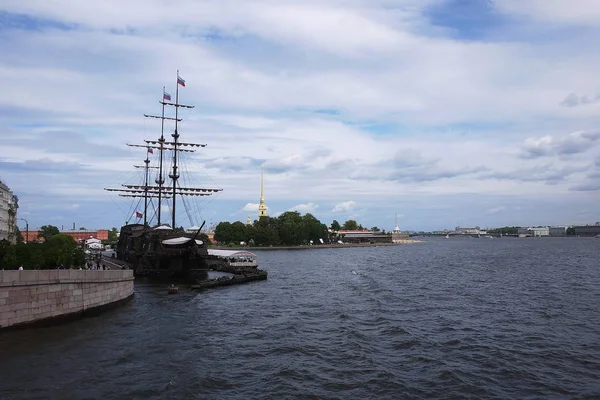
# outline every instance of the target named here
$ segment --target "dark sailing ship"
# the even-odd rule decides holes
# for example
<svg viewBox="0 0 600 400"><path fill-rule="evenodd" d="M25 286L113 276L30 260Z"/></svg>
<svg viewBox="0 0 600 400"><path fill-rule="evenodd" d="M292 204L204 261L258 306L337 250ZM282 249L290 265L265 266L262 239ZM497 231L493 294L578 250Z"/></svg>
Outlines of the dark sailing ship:
<svg viewBox="0 0 600 400"><path fill-rule="evenodd" d="M185 197L209 196L223 190L213 188L183 187L179 184L180 172L179 157L181 152L192 153L198 148L204 148L206 144L181 142L178 127L182 120L179 116L179 108L191 109L195 106L179 104L179 86L185 87L185 82L177 73L175 102L171 102L171 98L163 86L162 112L160 116L143 114L149 118L161 119L161 137L157 140L144 140L145 144L128 144L128 146L146 148L146 158L143 166L136 166L145 170L144 184L124 185L118 189L105 188L106 191L118 192L119 196L143 199L143 214L136 210L135 214L138 220L143 219L143 223L127 223L121 229L116 251L117 259L126 263L132 267L136 276L145 276L174 279L179 278L193 282L207 279L210 258L206 245L198 236L204 224L194 233L187 233L176 225L176 212L177 198L181 197L185 208ZM165 121L174 121L175 127L171 136L173 140L167 140L164 135ZM162 208L169 200L170 225L162 221ZM168 169L163 165L170 154L172 158L172 165L168 174L169 182L163 176ZM149 154L153 154L158 150L158 166L150 166ZM165 117L165 107L175 107L175 117ZM157 211L152 218L148 218L149 205L157 205ZM150 183L150 169L158 171L154 183ZM150 224L154 222L155 217L157 222L152 228Z"/></svg>

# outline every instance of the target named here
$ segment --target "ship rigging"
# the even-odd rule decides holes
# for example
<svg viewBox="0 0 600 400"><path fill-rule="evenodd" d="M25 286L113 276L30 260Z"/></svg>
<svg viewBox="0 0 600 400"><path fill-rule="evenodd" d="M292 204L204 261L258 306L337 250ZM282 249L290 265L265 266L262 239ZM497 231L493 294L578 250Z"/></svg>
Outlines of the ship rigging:
<svg viewBox="0 0 600 400"><path fill-rule="evenodd" d="M180 140L179 125L181 121L179 109L193 109L194 105L187 105L179 102L179 87L185 87L185 82L179 75L179 71L177 71L175 102L171 102L171 97L163 86L162 98L159 102L162 110L160 115L143 114L145 118L161 120L161 134L158 140L144 140L144 144L134 144L126 143L129 147L146 149L146 157L143 161L144 165L134 167L144 169L144 182L140 184L122 184L120 188L104 188L108 191L116 192L122 197L143 199L143 215L140 219L140 212L136 210L129 218L137 216L139 220L143 218L143 226L149 226L155 218L148 218L148 212L150 207L155 205L156 227L164 224L162 216L165 205L169 206L170 222L171 229L176 227L177 198L181 196L183 208L187 208L183 197L199 197L210 196L223 190L219 188L210 188L182 186L178 183L181 176L181 153L195 153L198 149L206 147L206 144L186 142ZM173 121L175 126L169 142L165 137L165 121ZM150 154L154 154L155 149L158 153L158 166L151 166ZM171 157L171 166L168 174L169 182L164 178L167 171L165 162L169 153ZM166 107L173 107L175 111L175 117L166 116L165 111ZM150 180L151 170L158 172L152 184ZM191 223L193 223L190 211L186 209ZM164 202L170 199L170 204Z"/></svg>

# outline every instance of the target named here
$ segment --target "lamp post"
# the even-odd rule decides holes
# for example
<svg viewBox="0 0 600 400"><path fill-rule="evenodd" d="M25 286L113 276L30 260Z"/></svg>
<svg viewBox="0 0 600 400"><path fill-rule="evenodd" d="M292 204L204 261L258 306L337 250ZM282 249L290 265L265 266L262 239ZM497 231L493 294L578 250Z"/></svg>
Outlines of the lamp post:
<svg viewBox="0 0 600 400"><path fill-rule="evenodd" d="M28 243L28 221L26 219L22 218L17 218L20 220L22 220L26 222L26 243Z"/></svg>

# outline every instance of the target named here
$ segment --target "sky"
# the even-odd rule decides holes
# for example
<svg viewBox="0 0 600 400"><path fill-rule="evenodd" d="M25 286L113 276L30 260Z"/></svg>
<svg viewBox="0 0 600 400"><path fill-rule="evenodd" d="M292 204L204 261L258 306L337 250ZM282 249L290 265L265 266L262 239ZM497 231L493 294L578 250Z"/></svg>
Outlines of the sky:
<svg viewBox="0 0 600 400"><path fill-rule="evenodd" d="M126 145L159 139L160 120L144 118L143 114L161 114L162 87L175 98L177 70L187 85L179 88L179 102L196 106L182 111L181 140L208 145L189 156L191 177L202 187L224 189L215 195L201 199L188 211L178 202L178 226L256 219L260 192L260 166L264 166L265 198L271 217L289 210L312 214L326 224L354 219L364 226L391 230L397 221L402 230L428 230L472 226L482 227L587 224L600 220L600 22L600 3L596 0L205 0L143 0L88 2L33 0L3 0L0 4L0 86L0 177L19 198L18 217L27 220L30 230L48 224L64 228L109 229L130 221L141 206L104 189L140 182L145 149ZM168 138L174 127L168 120L164 130Z"/></svg>

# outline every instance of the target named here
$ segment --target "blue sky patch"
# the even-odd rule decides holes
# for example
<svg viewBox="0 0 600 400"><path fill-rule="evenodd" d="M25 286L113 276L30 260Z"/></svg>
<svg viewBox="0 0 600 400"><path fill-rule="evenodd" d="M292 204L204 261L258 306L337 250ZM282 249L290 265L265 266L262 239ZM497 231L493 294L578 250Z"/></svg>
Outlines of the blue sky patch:
<svg viewBox="0 0 600 400"><path fill-rule="evenodd" d="M494 10L494 6L492 0L451 0L430 7L425 11L425 15L434 26L445 28L450 36L457 39L466 40L477 40L488 39L496 34L500 30L508 25L509 21Z"/></svg>
<svg viewBox="0 0 600 400"><path fill-rule="evenodd" d="M336 115L341 115L341 111L334 109L317 109L313 111L313 112L317 114L328 115L333 115L338 116Z"/></svg>
<svg viewBox="0 0 600 400"><path fill-rule="evenodd" d="M47 19L33 17L28 15L11 13L4 11L0 11L0 30L13 29L20 29L37 31L41 31L47 29L51 29L70 30L75 29L75 25L71 24L67 24L60 22Z"/></svg>

